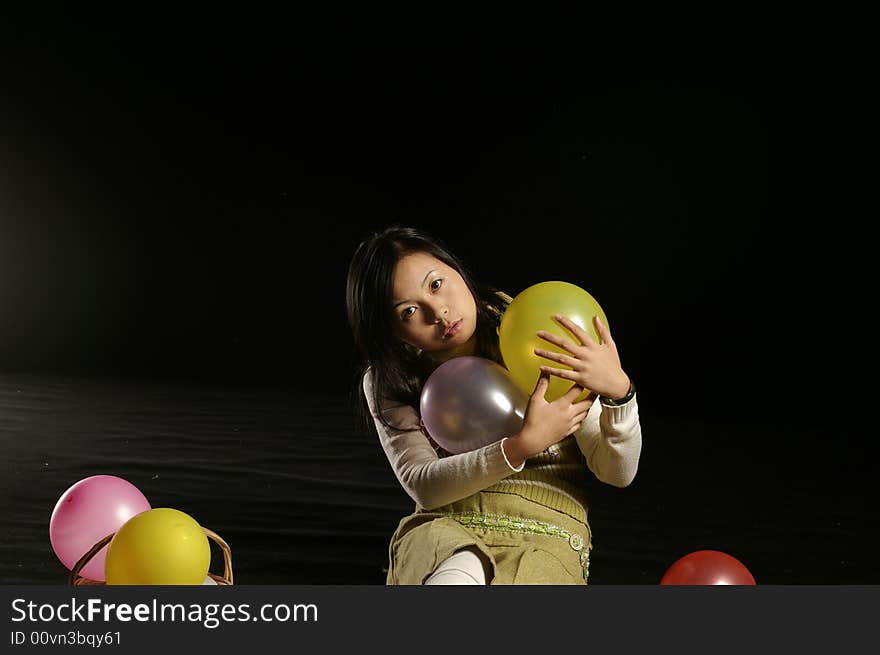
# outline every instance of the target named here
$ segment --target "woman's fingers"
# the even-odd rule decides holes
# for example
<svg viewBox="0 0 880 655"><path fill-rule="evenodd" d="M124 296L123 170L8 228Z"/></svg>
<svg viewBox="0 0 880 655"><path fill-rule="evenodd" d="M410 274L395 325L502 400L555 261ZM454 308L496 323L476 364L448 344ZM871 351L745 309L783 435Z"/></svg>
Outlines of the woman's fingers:
<svg viewBox="0 0 880 655"><path fill-rule="evenodd" d="M570 434L580 429L585 419L585 417L584 417L577 419L572 423L572 427L570 428L569 433Z"/></svg>
<svg viewBox="0 0 880 655"><path fill-rule="evenodd" d="M538 337L563 349L573 354L575 349L580 345L576 344L572 341L566 338L560 337L552 333L541 330L536 333Z"/></svg>
<svg viewBox="0 0 880 655"><path fill-rule="evenodd" d="M593 403L588 403L587 407L577 412L573 420L579 425L585 420L589 414L590 408ZM573 405L573 407L584 405L584 403L578 403L577 405Z"/></svg>
<svg viewBox="0 0 880 655"><path fill-rule="evenodd" d="M574 384L562 397L563 399L568 400L569 403L573 403L576 398L584 391L584 388L577 384Z"/></svg>
<svg viewBox="0 0 880 655"><path fill-rule="evenodd" d="M583 403L579 403L571 406L575 412L574 416L583 418L587 416L589 412L589 407L583 407Z"/></svg>
<svg viewBox="0 0 880 655"><path fill-rule="evenodd" d="M594 323L596 327L598 333L601 339L604 344L612 343L613 341L611 336L610 329L606 326L597 314L594 318Z"/></svg>
<svg viewBox="0 0 880 655"><path fill-rule="evenodd" d="M574 322L567 317L562 315L555 315L554 317L561 325L575 336L583 346L597 345L592 336Z"/></svg>
<svg viewBox="0 0 880 655"><path fill-rule="evenodd" d="M549 383L549 375L542 370L537 381L533 394L538 392L539 390L543 390L545 393Z"/></svg>
<svg viewBox="0 0 880 655"><path fill-rule="evenodd" d="M554 368L546 366L541 366L540 369L541 374L551 375L565 379L574 381L577 375L576 372L571 370Z"/></svg>
<svg viewBox="0 0 880 655"><path fill-rule="evenodd" d="M538 356L573 368L579 360L565 354L538 348L533 351Z"/></svg>

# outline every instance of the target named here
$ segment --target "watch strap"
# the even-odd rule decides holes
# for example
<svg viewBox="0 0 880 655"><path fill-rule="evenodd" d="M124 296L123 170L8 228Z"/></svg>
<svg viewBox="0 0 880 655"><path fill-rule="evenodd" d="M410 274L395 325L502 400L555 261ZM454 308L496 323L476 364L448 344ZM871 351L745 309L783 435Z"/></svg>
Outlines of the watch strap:
<svg viewBox="0 0 880 655"><path fill-rule="evenodd" d="M630 378L630 388L628 392L624 397L617 399L612 399L604 396L600 396L600 401L604 404L612 406L621 406L629 402L634 397L636 390L634 382Z"/></svg>

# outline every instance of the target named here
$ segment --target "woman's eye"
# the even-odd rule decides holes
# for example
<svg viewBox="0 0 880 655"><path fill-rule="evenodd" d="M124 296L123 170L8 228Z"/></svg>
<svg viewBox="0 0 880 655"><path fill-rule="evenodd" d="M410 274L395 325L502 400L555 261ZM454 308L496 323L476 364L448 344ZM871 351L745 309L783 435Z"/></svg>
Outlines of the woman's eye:
<svg viewBox="0 0 880 655"><path fill-rule="evenodd" d="M407 307L401 314L401 318L405 320L414 312L414 307Z"/></svg>
<svg viewBox="0 0 880 655"><path fill-rule="evenodd" d="M431 287L434 291L435 290L439 289L442 284L442 279L438 278L431 283Z"/></svg>

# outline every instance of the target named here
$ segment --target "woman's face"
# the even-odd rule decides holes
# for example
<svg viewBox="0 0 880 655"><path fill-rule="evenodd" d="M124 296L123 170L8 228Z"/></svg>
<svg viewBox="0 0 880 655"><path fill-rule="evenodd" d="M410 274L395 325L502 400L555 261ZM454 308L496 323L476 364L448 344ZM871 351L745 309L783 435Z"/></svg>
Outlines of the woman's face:
<svg viewBox="0 0 880 655"><path fill-rule="evenodd" d="M474 298L460 274L455 270L431 255L421 252L405 254L398 262L393 273L391 308L393 325L397 336L407 343L428 352L454 350L471 351L476 330L477 311Z"/></svg>

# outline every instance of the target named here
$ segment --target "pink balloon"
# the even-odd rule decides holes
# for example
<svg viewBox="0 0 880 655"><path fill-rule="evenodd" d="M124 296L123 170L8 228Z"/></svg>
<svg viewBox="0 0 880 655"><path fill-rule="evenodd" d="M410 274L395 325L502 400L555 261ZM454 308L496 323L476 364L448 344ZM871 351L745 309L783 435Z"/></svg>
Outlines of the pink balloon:
<svg viewBox="0 0 880 655"><path fill-rule="evenodd" d="M98 541L119 529L124 523L137 514L151 509L149 502L139 489L124 479L109 475L97 475L80 480L67 489L58 500L50 518L49 535L53 550L63 564L70 570ZM80 572L83 577L98 581L105 581L104 565L108 545L105 545Z"/></svg>

